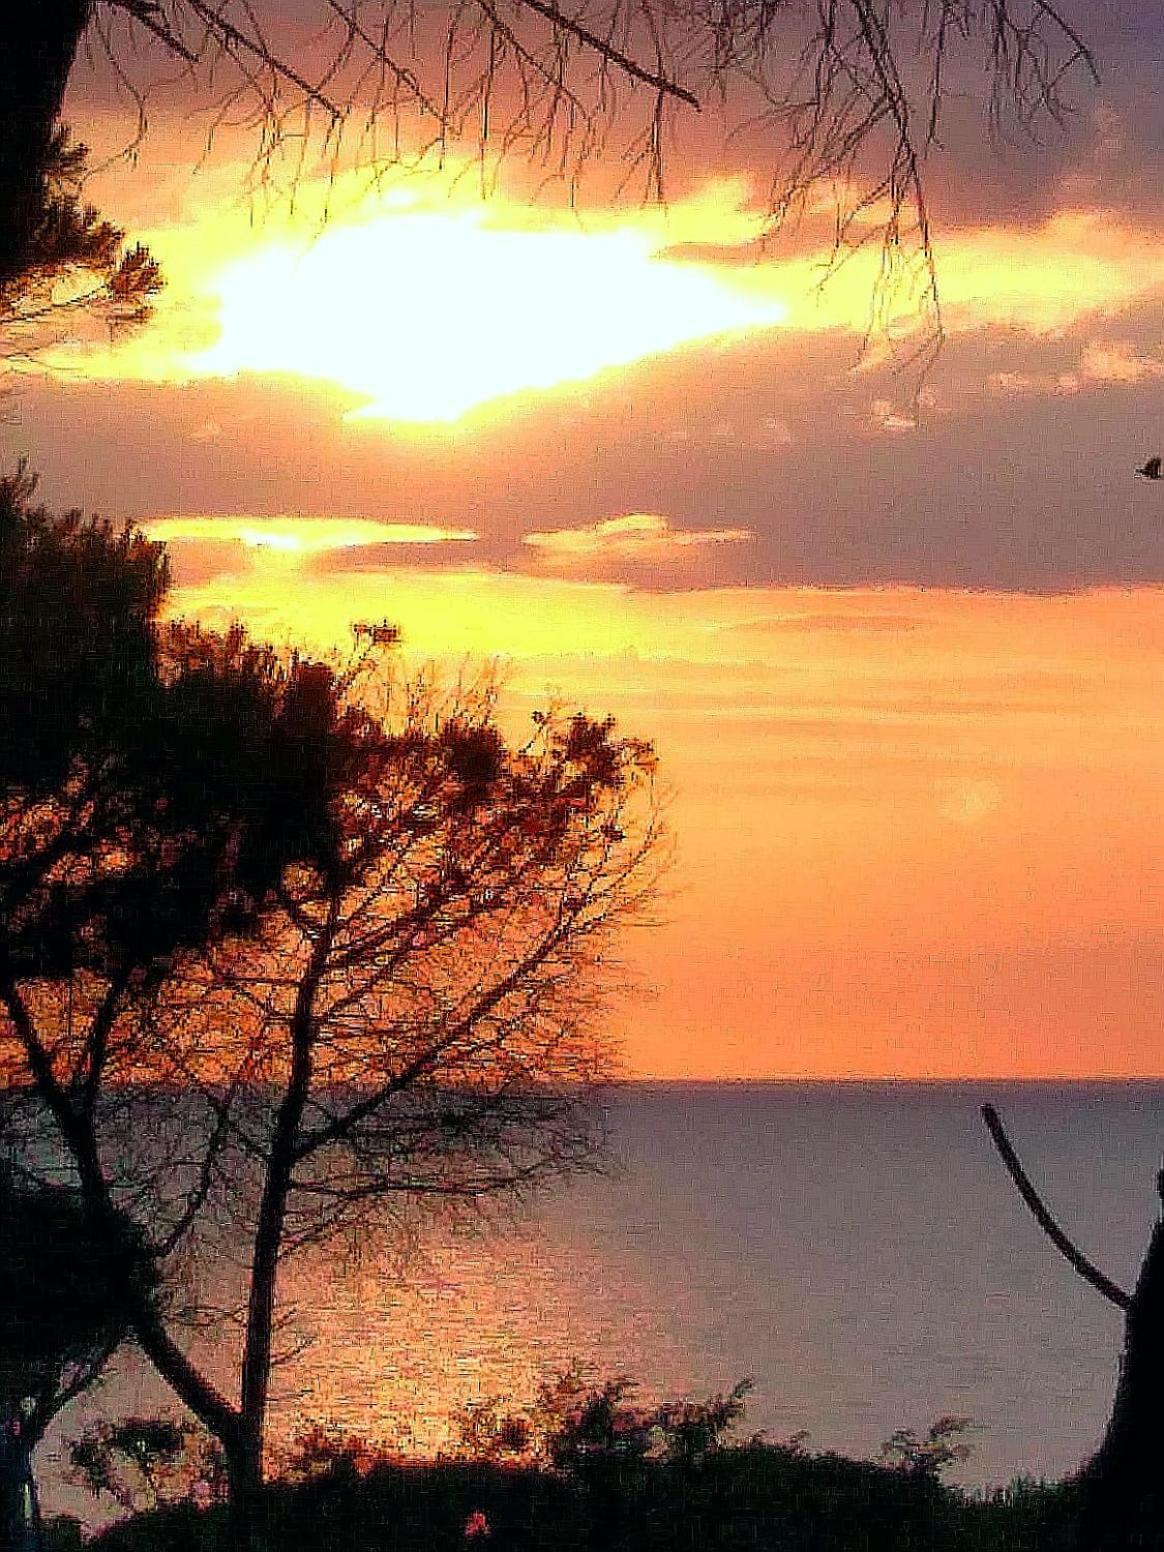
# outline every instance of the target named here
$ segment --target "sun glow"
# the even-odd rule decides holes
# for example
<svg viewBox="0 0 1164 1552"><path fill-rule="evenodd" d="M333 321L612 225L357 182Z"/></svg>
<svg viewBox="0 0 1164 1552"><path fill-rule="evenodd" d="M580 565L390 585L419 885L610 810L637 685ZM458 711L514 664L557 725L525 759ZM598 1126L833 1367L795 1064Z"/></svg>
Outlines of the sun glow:
<svg viewBox="0 0 1164 1552"><path fill-rule="evenodd" d="M707 265L669 261L659 228L625 226L589 232L559 220L547 229L504 229L489 222L486 205L447 212L391 210L358 225L330 227L308 246L283 240L263 246L225 266L210 283L218 298L219 339L189 364L200 374L282 373L331 381L368 398L355 416L415 422L455 421L479 405L524 390L552 388L696 340L781 324L787 304Z"/></svg>
<svg viewBox="0 0 1164 1552"><path fill-rule="evenodd" d="M296 180L293 200L252 208L236 199L250 165L226 164L174 191L163 175L130 227L160 262L166 283L149 327L116 338L83 329L38 354L40 367L65 379L186 384L196 380L255 380L276 375L306 386L324 414L417 427L420 440L453 425L457 436L528 409L550 391L564 416L585 405L586 383L604 373L681 350L706 356L753 336L800 340L836 331L864 337L882 256L875 243L832 270L817 230L774 230L762 198L745 173L708 179L665 207L594 204L576 212L498 183L482 198L474 164L416 165L373 182L352 172ZM1042 338L1164 291L1164 261L1155 232L1114 211L1062 208L1037 226L953 227L942 236L940 278L946 330L951 336L997 326ZM1154 354L1123 350L1117 334L1072 377L1051 379L1049 391L1060 394L1100 380L1133 382L1153 373ZM890 335L904 339L927 326L915 290L905 284L883 295ZM992 390L1028 394L1048 387L1038 373L996 373ZM883 360L877 348L863 359L867 368ZM913 430L888 416L883 429Z"/></svg>

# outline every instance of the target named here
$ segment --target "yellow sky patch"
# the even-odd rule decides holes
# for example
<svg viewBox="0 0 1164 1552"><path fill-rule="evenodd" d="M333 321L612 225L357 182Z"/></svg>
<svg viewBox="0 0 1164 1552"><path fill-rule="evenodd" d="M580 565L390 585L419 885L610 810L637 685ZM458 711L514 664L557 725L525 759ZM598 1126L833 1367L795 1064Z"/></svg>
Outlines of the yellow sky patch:
<svg viewBox="0 0 1164 1552"><path fill-rule="evenodd" d="M287 553L295 557L374 545L421 545L474 541L479 537L474 530L419 523L390 523L361 519L350 520L304 516L271 517L251 516L217 516L209 517L159 517L143 525L143 531L149 538L169 543L183 541L237 543L250 550L263 549Z"/></svg>
<svg viewBox="0 0 1164 1552"><path fill-rule="evenodd" d="M471 195L451 168L413 176L371 193L354 180L305 182L296 192L294 211L277 210L256 227L238 204L198 204L196 179L183 218L139 233L164 266L167 284L151 328L104 351L87 344L51 355L50 362L90 376L164 381L267 372L328 381L365 399L358 416L419 423L452 421L497 398L579 380L695 340L780 325L788 309L782 297L749 288L730 267L672 261L667 249L690 242L748 243L763 232L764 218L746 208L746 186L737 179L712 182L696 196L671 208L578 213Z"/></svg>

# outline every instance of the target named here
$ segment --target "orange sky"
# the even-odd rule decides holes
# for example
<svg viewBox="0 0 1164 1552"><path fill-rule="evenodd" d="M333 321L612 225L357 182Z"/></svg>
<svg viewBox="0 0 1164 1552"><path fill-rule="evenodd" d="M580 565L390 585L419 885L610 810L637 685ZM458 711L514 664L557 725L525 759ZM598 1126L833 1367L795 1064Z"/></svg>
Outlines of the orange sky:
<svg viewBox="0 0 1164 1552"><path fill-rule="evenodd" d="M857 260L820 291L827 222L756 247L766 227L755 149L677 154L670 208L531 195L528 177L501 177L489 200L457 159L380 183L302 175L293 208L239 197L247 164L227 141L191 176L200 129L162 100L136 166L109 165L94 192L162 260L169 283L150 329L112 345L92 334L58 341L22 372L0 433L0 457L30 456L47 499L142 521L172 545L178 610L318 647L342 641L353 619L392 617L415 658L501 657L515 718L554 693L658 742L678 851L661 923L627 941L637 989L615 1015L634 1072L666 1077L1164 1075L1164 736L1164 496L1131 473L1164 433L1164 220L1150 176L1158 130L1135 63L1156 24L1131 1L1112 81L1051 147L994 157L956 139L933 184L948 347L923 384L888 369L884 336L861 357L876 254ZM99 79L78 77L71 113L98 150L116 147L130 120ZM919 324L915 299L901 292L889 333L900 345Z"/></svg>
<svg viewBox="0 0 1164 1552"><path fill-rule="evenodd" d="M260 635L324 647L343 642L350 622L386 613L400 623L412 653L456 670L467 657L498 653L508 666L507 714L518 720L548 697L562 697L655 738L673 795L670 819L679 850L660 924L638 931L626 945L635 991L622 1014L635 1070L659 1076L1118 1074L1149 1069L1164 1005L1157 968L1164 945L1163 743L1158 722L1164 683L1164 590L1107 590L1046 598L914 588L833 591L763 587L648 592L621 585L465 568L356 572L316 568L327 525L296 518L260 525L226 518L155 524L150 532L170 539L179 578L175 607L216 623L241 614ZM212 543L235 548L209 581L183 583L184 568ZM355 525L335 526L334 566L359 547ZM279 542L304 530L313 537L300 552Z"/></svg>

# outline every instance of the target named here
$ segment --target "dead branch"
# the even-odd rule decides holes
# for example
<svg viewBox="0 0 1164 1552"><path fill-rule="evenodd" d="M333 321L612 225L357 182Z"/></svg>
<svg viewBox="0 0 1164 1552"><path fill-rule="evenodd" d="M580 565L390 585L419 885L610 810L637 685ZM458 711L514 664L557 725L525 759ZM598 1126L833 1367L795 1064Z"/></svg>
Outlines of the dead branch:
<svg viewBox="0 0 1164 1552"><path fill-rule="evenodd" d="M1131 1306L1131 1296L1108 1278L1077 1248L1055 1221L1027 1175L1006 1133L996 1109L988 1103L981 1106L981 1114L1005 1166L1020 1194L1041 1228L1077 1273L1113 1304L1126 1312Z"/></svg>

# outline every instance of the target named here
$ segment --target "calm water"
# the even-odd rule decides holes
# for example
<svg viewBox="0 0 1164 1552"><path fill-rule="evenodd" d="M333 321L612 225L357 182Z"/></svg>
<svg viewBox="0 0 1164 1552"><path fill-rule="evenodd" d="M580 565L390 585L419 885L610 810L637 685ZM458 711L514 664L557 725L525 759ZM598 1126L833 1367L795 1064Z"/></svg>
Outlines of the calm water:
<svg viewBox="0 0 1164 1552"><path fill-rule="evenodd" d="M1029 1171L1070 1234L1115 1280L1131 1285L1157 1208L1154 1180L1164 1142L1164 1085L753 1085L629 1088L612 1114L620 1170L555 1194L502 1234L431 1233L400 1277L397 1252L374 1246L355 1261L333 1253L292 1265L286 1277L287 1342L309 1344L277 1377L276 1432L307 1416L432 1451L448 1438L449 1414L470 1399L503 1393L520 1401L574 1358L642 1379L646 1393L706 1393L755 1376L746 1427L781 1437L807 1428L813 1445L867 1456L899 1425L923 1428L942 1413L968 1414L982 1425L962 1479L974 1484L1069 1471L1096 1442L1111 1399L1121 1332L1120 1314L1084 1285L1042 1237L1005 1176L977 1114L982 1098L997 1103ZM97 1395L61 1420L66 1437L91 1414L165 1406L166 1392L126 1361ZM41 1466L51 1476L52 1438Z"/></svg>

